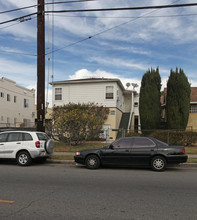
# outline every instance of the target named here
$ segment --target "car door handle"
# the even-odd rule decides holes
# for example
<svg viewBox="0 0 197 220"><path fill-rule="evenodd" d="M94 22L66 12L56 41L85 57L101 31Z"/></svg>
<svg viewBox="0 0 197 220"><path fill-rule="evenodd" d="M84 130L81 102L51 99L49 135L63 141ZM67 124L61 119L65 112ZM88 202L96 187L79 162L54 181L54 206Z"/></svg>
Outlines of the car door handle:
<svg viewBox="0 0 197 220"><path fill-rule="evenodd" d="M4 145L5 144L0 144L0 145Z"/></svg>
<svg viewBox="0 0 197 220"><path fill-rule="evenodd" d="M22 144L19 142L17 143L15 144Z"/></svg>

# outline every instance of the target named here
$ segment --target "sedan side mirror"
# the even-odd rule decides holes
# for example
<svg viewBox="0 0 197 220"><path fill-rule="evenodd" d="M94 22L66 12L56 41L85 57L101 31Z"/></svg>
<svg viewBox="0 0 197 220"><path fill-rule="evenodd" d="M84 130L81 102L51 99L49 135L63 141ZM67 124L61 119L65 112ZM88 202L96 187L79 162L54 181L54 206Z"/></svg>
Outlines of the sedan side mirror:
<svg viewBox="0 0 197 220"><path fill-rule="evenodd" d="M109 147L109 149L114 149L114 145L113 147L112 143Z"/></svg>

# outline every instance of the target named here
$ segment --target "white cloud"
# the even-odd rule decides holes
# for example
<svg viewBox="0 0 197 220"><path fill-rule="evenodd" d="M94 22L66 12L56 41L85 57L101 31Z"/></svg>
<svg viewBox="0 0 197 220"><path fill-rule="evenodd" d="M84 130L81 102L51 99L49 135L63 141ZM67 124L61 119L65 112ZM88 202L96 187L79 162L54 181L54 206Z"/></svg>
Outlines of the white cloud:
<svg viewBox="0 0 197 220"><path fill-rule="evenodd" d="M136 60L131 59L129 60L124 59L126 60L116 58L112 58L98 57L93 57L89 58L90 61L94 61L103 65L103 64L105 65L114 66L123 67L127 67L140 70L147 70L145 69L149 68L149 65L148 64L144 64Z"/></svg>

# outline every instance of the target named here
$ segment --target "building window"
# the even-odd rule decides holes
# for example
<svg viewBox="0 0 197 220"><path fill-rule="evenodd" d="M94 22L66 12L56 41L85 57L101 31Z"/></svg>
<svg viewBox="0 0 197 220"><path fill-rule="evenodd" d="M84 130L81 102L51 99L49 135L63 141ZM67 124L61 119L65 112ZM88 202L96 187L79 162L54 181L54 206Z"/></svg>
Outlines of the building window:
<svg viewBox="0 0 197 220"><path fill-rule="evenodd" d="M7 94L7 101L10 101L11 100L10 95L11 94Z"/></svg>
<svg viewBox="0 0 197 220"><path fill-rule="evenodd" d="M55 100L62 100L62 88L55 88Z"/></svg>
<svg viewBox="0 0 197 220"><path fill-rule="evenodd" d="M10 123L10 119L11 118L7 117L7 123Z"/></svg>
<svg viewBox="0 0 197 220"><path fill-rule="evenodd" d="M105 98L108 99L113 99L114 94L113 93L113 89L114 91L113 86L106 86L106 94Z"/></svg>
<svg viewBox="0 0 197 220"><path fill-rule="evenodd" d="M17 98L18 97L14 96L14 103L16 103Z"/></svg>
<svg viewBox="0 0 197 220"><path fill-rule="evenodd" d="M197 113L197 105L190 105L190 113Z"/></svg>
<svg viewBox="0 0 197 220"><path fill-rule="evenodd" d="M4 121L4 118L5 117L1 116L1 121Z"/></svg>
<svg viewBox="0 0 197 220"><path fill-rule="evenodd" d="M138 102L135 102L134 105L134 107L138 107Z"/></svg>
<svg viewBox="0 0 197 220"><path fill-rule="evenodd" d="M30 119L23 119L23 123L25 127L30 127L31 123Z"/></svg>
<svg viewBox="0 0 197 220"><path fill-rule="evenodd" d="M0 97L4 98L4 93L2 91L0 94Z"/></svg>
<svg viewBox="0 0 197 220"><path fill-rule="evenodd" d="M29 100L28 99L24 99L24 108L28 108L29 106Z"/></svg>

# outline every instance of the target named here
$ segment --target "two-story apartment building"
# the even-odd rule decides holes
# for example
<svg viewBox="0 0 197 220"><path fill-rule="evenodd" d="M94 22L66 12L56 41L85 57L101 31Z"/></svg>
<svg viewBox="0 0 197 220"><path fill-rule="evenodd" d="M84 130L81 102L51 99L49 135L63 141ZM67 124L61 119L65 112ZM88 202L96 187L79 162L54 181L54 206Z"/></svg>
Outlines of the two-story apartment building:
<svg viewBox="0 0 197 220"><path fill-rule="evenodd" d="M110 112L106 121L103 127L104 129L104 136L108 136L112 140L116 139L118 131L121 128L134 130L135 127L137 129L140 123L139 116L138 108L139 96L136 91L126 90L119 79L97 78L90 78L86 79L68 80L62 81L58 81L51 83L53 88L53 93L52 101L54 106L60 106L65 105L69 103L76 103L74 104L83 103L89 103L93 102L97 104L97 105L101 105L109 108Z"/></svg>
<svg viewBox="0 0 197 220"><path fill-rule="evenodd" d="M3 77L1 78L0 79L0 127L32 127L34 126L35 118L35 91L34 89L30 90L24 87L18 85L13 81L4 77Z"/></svg>

